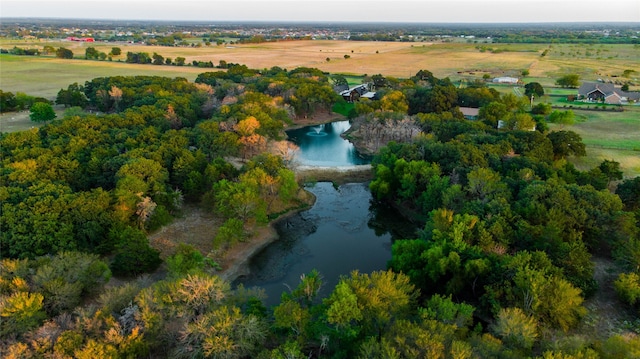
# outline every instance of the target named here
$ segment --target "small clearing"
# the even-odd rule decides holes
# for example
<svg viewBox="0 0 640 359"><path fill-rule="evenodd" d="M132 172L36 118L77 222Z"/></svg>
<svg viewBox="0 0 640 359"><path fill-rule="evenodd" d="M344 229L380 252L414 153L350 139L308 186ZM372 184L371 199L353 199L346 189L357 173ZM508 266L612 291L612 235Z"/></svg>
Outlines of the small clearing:
<svg viewBox="0 0 640 359"><path fill-rule="evenodd" d="M635 314L620 301L615 291L613 284L622 270L611 259L600 257L593 257L593 261L595 266L594 277L599 286L598 291L592 297L585 300L584 305L588 311L577 331L585 335L604 340L614 334L624 334L630 332L630 325L636 318Z"/></svg>

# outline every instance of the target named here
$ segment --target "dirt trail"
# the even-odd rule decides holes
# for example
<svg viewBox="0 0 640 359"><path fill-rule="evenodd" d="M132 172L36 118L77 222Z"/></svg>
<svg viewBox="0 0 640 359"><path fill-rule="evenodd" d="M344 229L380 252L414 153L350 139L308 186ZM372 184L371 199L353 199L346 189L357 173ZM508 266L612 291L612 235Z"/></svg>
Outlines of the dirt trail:
<svg viewBox="0 0 640 359"><path fill-rule="evenodd" d="M601 257L594 257L593 260L595 266L594 277L600 287L593 296L585 301L584 305L588 310L588 314L583 319L582 324L578 330L586 335L600 339L605 339L609 337L613 334L620 334L629 332L628 326L625 322L629 323L635 320L635 316L618 298L613 285L618 276L621 272L619 267L610 259Z"/></svg>

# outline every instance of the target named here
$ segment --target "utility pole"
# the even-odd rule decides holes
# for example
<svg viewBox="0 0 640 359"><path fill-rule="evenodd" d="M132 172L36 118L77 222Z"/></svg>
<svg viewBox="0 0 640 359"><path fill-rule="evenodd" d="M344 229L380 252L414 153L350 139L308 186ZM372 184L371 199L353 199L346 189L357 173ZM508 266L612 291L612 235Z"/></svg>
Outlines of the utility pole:
<svg viewBox="0 0 640 359"><path fill-rule="evenodd" d="M532 110L534 98L534 94L532 92L530 99L530 110Z"/></svg>

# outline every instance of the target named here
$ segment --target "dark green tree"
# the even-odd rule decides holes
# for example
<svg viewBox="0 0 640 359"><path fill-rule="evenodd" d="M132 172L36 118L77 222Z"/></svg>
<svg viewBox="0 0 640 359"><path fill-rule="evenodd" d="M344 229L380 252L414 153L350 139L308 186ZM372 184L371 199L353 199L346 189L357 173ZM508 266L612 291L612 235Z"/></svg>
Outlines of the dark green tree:
<svg viewBox="0 0 640 359"><path fill-rule="evenodd" d="M152 57L153 58L153 62L151 62L155 65L163 65L165 60L163 56L156 53L154 53Z"/></svg>
<svg viewBox="0 0 640 359"><path fill-rule="evenodd" d="M42 102L37 102L31 106L30 111L30 120L36 122L45 122L50 121L56 118L56 114L51 104Z"/></svg>
<svg viewBox="0 0 640 359"><path fill-rule="evenodd" d="M631 179L627 179L623 181L618 185L616 189L616 193L620 198L624 204L625 210L630 211L636 211L640 209L640 177L636 177Z"/></svg>
<svg viewBox="0 0 640 359"><path fill-rule="evenodd" d="M66 106L64 107L70 107L77 106L83 108L87 106L89 102L84 92L84 87L76 83L72 83L74 84L69 85L66 90L62 88L58 93L56 99L56 104L61 104Z"/></svg>
<svg viewBox="0 0 640 359"><path fill-rule="evenodd" d="M151 272L157 268L162 261L159 256L159 251L151 247L148 240L143 232L131 227L114 227L109 234L110 240L116 243L116 248L115 255L110 265L111 270L114 275L128 277Z"/></svg>
<svg viewBox="0 0 640 359"><path fill-rule="evenodd" d="M530 82L532 83L528 83L524 86L525 90L525 95L530 98L532 94L533 95L537 98L541 98L544 94L544 90L541 84L537 82Z"/></svg>
<svg viewBox="0 0 640 359"><path fill-rule="evenodd" d="M575 74L568 74L556 80L556 84L564 88L576 88L580 86L579 77L579 75Z"/></svg>
<svg viewBox="0 0 640 359"><path fill-rule="evenodd" d="M2 113L10 111L14 111L16 107L16 102L15 95L11 92L4 91L0 90L0 113Z"/></svg>
<svg viewBox="0 0 640 359"><path fill-rule="evenodd" d="M613 160L604 160L598 167L603 175L607 178L607 186L614 180L623 180L623 173L620 168L620 163Z"/></svg>
<svg viewBox="0 0 640 359"><path fill-rule="evenodd" d="M556 159L565 158L569 156L586 156L586 151L585 146L580 135L572 131L556 131L549 133L548 137L551 141L553 146L554 158Z"/></svg>
<svg viewBox="0 0 640 359"><path fill-rule="evenodd" d="M85 50L85 59L98 59L99 57L100 52L93 47L87 47Z"/></svg>
<svg viewBox="0 0 640 359"><path fill-rule="evenodd" d="M64 59L72 59L74 55L72 51L68 49L61 47L57 50L56 51L56 57Z"/></svg>
<svg viewBox="0 0 640 359"><path fill-rule="evenodd" d="M344 76L337 74L339 75L333 75L332 77L333 85L336 87L344 87L349 88L349 85L347 80Z"/></svg>

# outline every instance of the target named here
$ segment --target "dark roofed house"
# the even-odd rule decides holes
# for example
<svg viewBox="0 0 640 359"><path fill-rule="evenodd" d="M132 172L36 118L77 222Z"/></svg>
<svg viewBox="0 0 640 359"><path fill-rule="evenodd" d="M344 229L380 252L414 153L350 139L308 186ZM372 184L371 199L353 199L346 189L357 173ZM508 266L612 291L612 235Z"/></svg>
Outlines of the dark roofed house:
<svg viewBox="0 0 640 359"><path fill-rule="evenodd" d="M339 93L346 101L351 102L357 101L361 98L367 98L372 99L375 97L375 93L369 91L369 86L366 84L362 84L343 91Z"/></svg>
<svg viewBox="0 0 640 359"><path fill-rule="evenodd" d="M625 92L618 88L616 88L614 84L604 83L583 83L578 90L578 99L596 102L602 102L608 104L621 104L629 102L634 102L640 100L640 93L636 92Z"/></svg>

